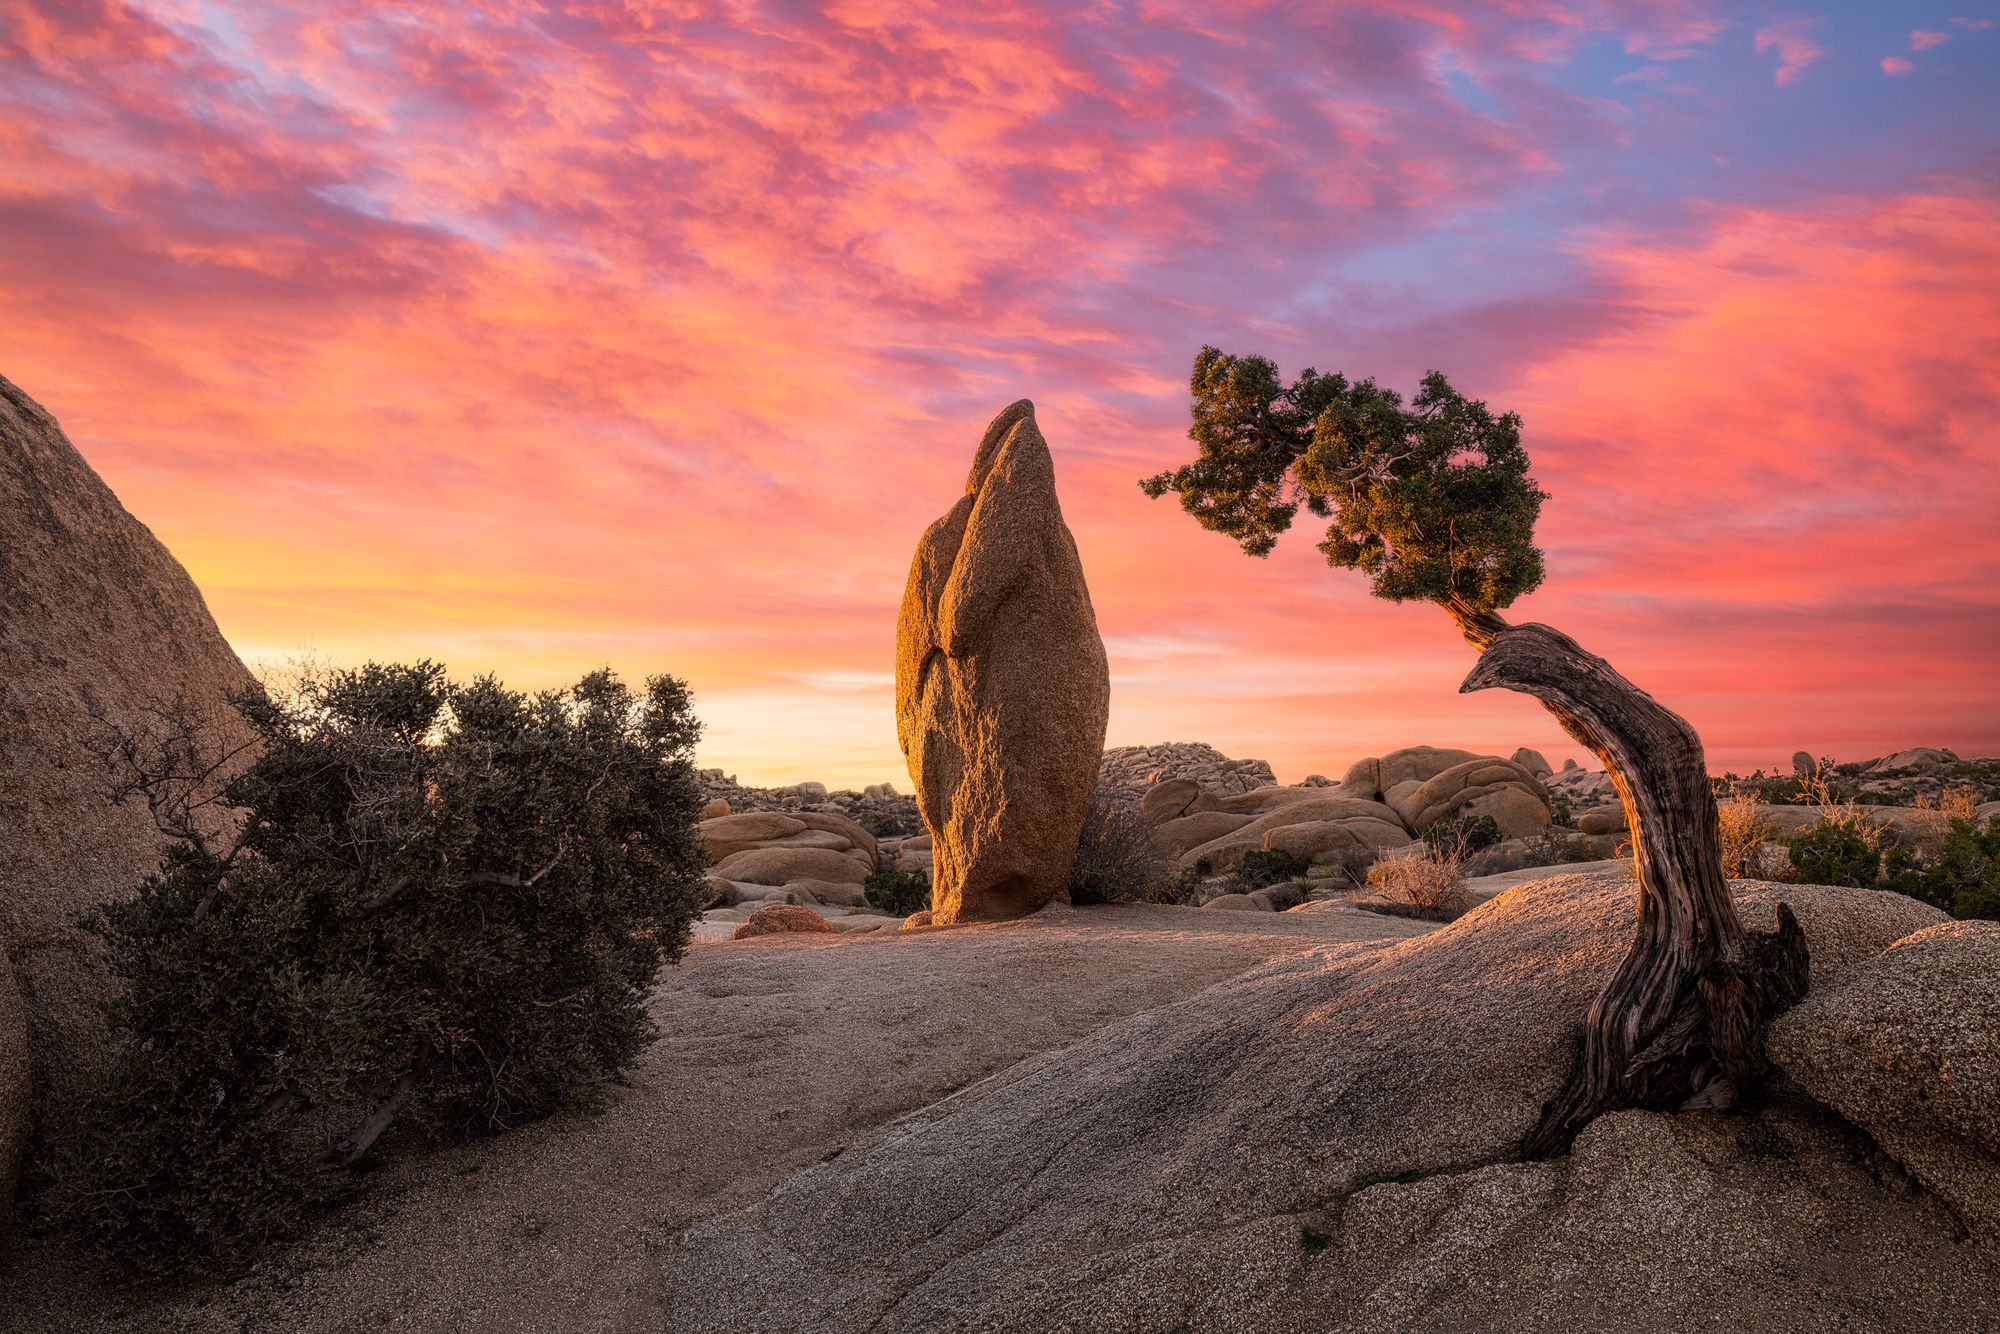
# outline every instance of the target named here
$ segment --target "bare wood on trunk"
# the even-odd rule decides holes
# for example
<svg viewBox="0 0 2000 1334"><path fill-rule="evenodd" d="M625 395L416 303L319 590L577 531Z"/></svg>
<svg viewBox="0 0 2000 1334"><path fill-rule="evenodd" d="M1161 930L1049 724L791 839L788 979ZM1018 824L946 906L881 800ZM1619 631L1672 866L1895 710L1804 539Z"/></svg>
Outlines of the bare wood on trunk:
<svg viewBox="0 0 2000 1334"><path fill-rule="evenodd" d="M1604 764L1626 809L1640 887L1637 934L1627 955L1586 1015L1576 1068L1522 1147L1528 1158L1563 1153L1583 1125L1602 1112L1621 1107L1728 1108L1752 1092L1768 1070L1762 1047L1768 1022L1805 993L1810 968L1803 933L1789 909L1780 904L1776 933L1747 932L1736 911L1722 871L1717 809L1699 737L1685 721L1565 635L1542 624L1511 626L1497 614L1446 605L1480 656L1460 692L1499 687L1533 695Z"/></svg>

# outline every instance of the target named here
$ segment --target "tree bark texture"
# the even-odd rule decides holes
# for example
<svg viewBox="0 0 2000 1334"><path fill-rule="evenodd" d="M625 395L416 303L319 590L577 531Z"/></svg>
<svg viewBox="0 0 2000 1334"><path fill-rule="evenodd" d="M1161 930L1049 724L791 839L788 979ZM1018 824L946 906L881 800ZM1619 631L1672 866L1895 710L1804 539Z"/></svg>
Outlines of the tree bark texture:
<svg viewBox="0 0 2000 1334"><path fill-rule="evenodd" d="M1689 724L1568 637L1539 623L1511 626L1496 614L1447 605L1481 658L1461 686L1462 692L1498 687L1533 695L1604 764L1626 809L1640 887L1636 935L1624 961L1586 1013L1576 1067L1565 1089L1545 1106L1541 1122L1523 1144L1524 1157L1541 1158L1564 1152L1580 1129L1601 1112L1623 1107L1726 1109L1753 1093L1768 1070L1762 1045L1769 1021L1805 994L1810 966L1802 930L1787 906L1780 904L1776 933L1749 933L1735 910L1722 870L1718 813L1699 738Z"/></svg>

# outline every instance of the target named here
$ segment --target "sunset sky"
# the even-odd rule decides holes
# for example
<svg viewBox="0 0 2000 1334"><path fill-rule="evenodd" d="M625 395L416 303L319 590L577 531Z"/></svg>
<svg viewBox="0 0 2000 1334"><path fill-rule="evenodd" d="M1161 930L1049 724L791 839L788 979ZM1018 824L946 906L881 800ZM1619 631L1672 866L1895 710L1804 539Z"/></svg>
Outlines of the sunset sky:
<svg viewBox="0 0 2000 1334"><path fill-rule="evenodd" d="M1856 759L1919 743L2000 752L2000 4L1687 4L1656 0L1300 4L434 3L11 0L0 16L0 370L50 409L123 500L185 562L246 661L430 657L527 686L562 684L595 666L687 676L708 726L701 759L756 782L909 783L894 739L894 618L916 538L956 497L985 421L1016 397L1035 399L1112 662L1111 744L1193 739L1271 761L1285 782L1408 743L1581 754L1526 697L1455 694L1472 655L1436 608L1370 601L1365 578L1325 568L1305 524L1260 563L1134 483L1187 457L1187 368L1203 342L1411 388L1426 368L1523 419L1544 506L1548 583L1512 613L1560 626L1696 723L1715 769L1786 763L1796 748Z"/></svg>

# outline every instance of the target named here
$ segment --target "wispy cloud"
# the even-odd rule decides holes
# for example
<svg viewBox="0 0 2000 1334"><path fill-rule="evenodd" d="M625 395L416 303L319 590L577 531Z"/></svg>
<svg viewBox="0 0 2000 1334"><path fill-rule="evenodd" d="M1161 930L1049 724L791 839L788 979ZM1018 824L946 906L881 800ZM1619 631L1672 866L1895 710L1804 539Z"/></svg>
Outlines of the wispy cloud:
<svg viewBox="0 0 2000 1334"><path fill-rule="evenodd" d="M1773 76L1776 84L1784 86L1795 82L1806 68L1823 57L1827 50L1808 35L1819 21L1813 18L1793 16L1779 19L1757 30L1754 36L1756 53L1775 52L1779 61Z"/></svg>

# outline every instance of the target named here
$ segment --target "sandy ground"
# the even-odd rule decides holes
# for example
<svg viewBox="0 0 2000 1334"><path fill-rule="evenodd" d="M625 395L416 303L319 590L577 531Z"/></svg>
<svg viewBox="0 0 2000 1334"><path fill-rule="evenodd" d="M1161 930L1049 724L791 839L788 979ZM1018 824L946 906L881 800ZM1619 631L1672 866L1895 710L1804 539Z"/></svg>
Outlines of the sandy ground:
<svg viewBox="0 0 2000 1334"><path fill-rule="evenodd" d="M666 978L651 1007L663 1035L602 1112L558 1117L501 1138L403 1163L386 1171L369 1197L237 1283L161 1293L118 1289L97 1258L68 1248L18 1243L0 1273L0 1330L247 1330L652 1331L673 1329L654 1255L688 1221L752 1198L800 1168L831 1157L857 1135L1035 1055L1066 1045L1109 1023L1190 994L1302 945L1410 937L1427 924L1339 910L1272 915L1124 905L1048 911L1021 922L882 935L773 937L696 947Z"/></svg>

